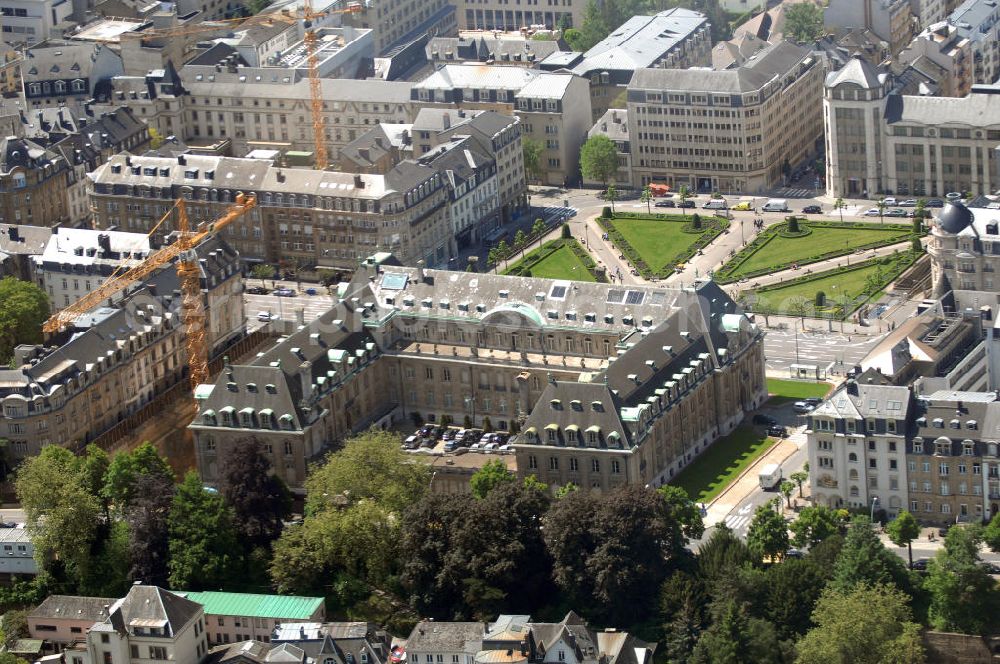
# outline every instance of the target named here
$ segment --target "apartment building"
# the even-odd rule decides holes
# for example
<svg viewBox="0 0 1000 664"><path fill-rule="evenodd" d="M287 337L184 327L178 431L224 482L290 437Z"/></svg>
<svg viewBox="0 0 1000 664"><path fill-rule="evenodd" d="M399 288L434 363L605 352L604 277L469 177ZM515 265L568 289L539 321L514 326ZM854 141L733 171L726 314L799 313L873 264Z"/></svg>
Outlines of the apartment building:
<svg viewBox="0 0 1000 664"><path fill-rule="evenodd" d="M233 154L244 155L256 148L311 152L315 149L310 103L309 80L292 72L267 80L263 75L247 76L238 67L236 74L227 71L204 73L181 71L182 83L188 94L184 99L184 120L173 129L186 141L231 140ZM379 123L409 123L415 117L417 106L411 100L411 83L374 80L321 79L327 146L331 163L337 162L340 148Z"/></svg>
<svg viewBox="0 0 1000 664"><path fill-rule="evenodd" d="M1000 76L1000 9L993 0L966 0L949 14L947 21L956 27L959 35L971 42L972 60L970 66L974 83L981 84L994 84Z"/></svg>
<svg viewBox="0 0 1000 664"><path fill-rule="evenodd" d="M781 183L784 163L796 164L816 153L816 142L823 132L821 101L823 67L807 49L783 41L757 52L738 68L722 70L700 69L638 69L628 87L628 131L635 154L632 159L633 185L639 187L658 182L676 189L684 185L697 192L758 193Z"/></svg>
<svg viewBox="0 0 1000 664"><path fill-rule="evenodd" d="M86 638L86 632L96 623L106 620L109 615L110 608L117 600L112 598L60 595L50 595L40 604L29 611L26 617L28 631L31 638L42 640L58 652L76 643L83 642Z"/></svg>
<svg viewBox="0 0 1000 664"><path fill-rule="evenodd" d="M528 615L500 615L495 622L444 622L424 621L417 623L407 640L407 656L416 662L442 662L457 664L484 664L501 660L517 664L553 664L560 661L569 664L595 664L600 661L609 664L650 664L656 644L649 644L624 631L612 628L602 631L594 630L576 612L570 611L561 621L552 623L533 622Z"/></svg>
<svg viewBox="0 0 1000 664"><path fill-rule="evenodd" d="M38 284L48 295L53 312L68 306L99 286L122 266L128 268L140 263L153 249L146 234L86 229L55 228L43 253L34 257L34 273ZM126 294L120 294L111 300L121 300Z"/></svg>
<svg viewBox="0 0 1000 664"><path fill-rule="evenodd" d="M824 11L824 27L831 31L846 28L857 28L870 30L889 45L890 52L896 54L909 43L913 35L914 20L909 0L831 0Z"/></svg>
<svg viewBox="0 0 1000 664"><path fill-rule="evenodd" d="M461 8L445 0L372 0L360 4L361 11L342 15L343 24L365 29L371 29L374 40L374 52L377 57L386 56L414 41L441 36L454 36L460 27Z"/></svg>
<svg viewBox="0 0 1000 664"><path fill-rule="evenodd" d="M269 160L183 155L173 158L118 155L94 172L92 198L97 229L116 227L133 232L149 232L163 215L171 215L164 228L177 230L176 199L185 198L187 215L194 223L209 222L221 216L240 193L255 193L258 205L233 223L220 234L246 259L279 264L351 268L362 258L379 248L393 249L409 261L424 260L429 264L444 264L449 257L448 192L443 174L418 161L403 161L384 175L279 168Z"/></svg>
<svg viewBox="0 0 1000 664"><path fill-rule="evenodd" d="M165 660L179 662L199 662L208 652L205 618L202 606L161 588L136 584L131 587L127 595L110 606L108 617L92 625L86 635L86 646L69 650L65 656L73 664L138 664L152 660Z"/></svg>
<svg viewBox="0 0 1000 664"><path fill-rule="evenodd" d="M26 101L31 108L40 108L65 106L79 111L86 100L108 96L110 79L124 73L122 59L119 54L104 44L89 44L64 40L52 39L26 50L22 63L22 76Z"/></svg>
<svg viewBox="0 0 1000 664"><path fill-rule="evenodd" d="M866 508L875 501L892 517L909 506L907 463L907 431L916 408L909 387L882 384L863 373L861 380L849 380L809 414L806 432L809 456L811 486L815 503L822 506Z"/></svg>
<svg viewBox="0 0 1000 664"><path fill-rule="evenodd" d="M0 23L3 40L11 44L32 45L50 38L59 36L60 28L65 27L73 9L72 0L4 0L0 7Z"/></svg>
<svg viewBox="0 0 1000 664"><path fill-rule="evenodd" d="M995 150L1000 133L996 109L1000 103L1000 86L974 86L969 95L961 98L897 94L890 73L876 69L860 58L854 58L842 69L827 76L823 105L827 160L827 195L835 197L854 197L887 193L917 196L943 196L950 192L991 193L1000 186Z"/></svg>
<svg viewBox="0 0 1000 664"><path fill-rule="evenodd" d="M0 390L3 412L0 431L10 442L12 461L38 454L43 446L53 444L75 447L82 446L150 402L156 396L186 378L186 353L183 328L179 319L178 279L172 266L157 272L114 308L101 307L78 319L74 326L45 346L19 346L15 351L14 368L3 370L3 386ZM206 317L206 330L210 355L215 356L243 335L246 321L242 296L243 287L238 255L222 241L213 237L197 247L202 273L201 281Z"/></svg>
<svg viewBox="0 0 1000 664"><path fill-rule="evenodd" d="M945 20L934 24L930 25L918 34L906 48L900 52L895 62L897 68L911 66L931 77L938 84L938 91L941 96L963 97L969 93L974 82L973 55L973 44L967 37L960 33L958 27Z"/></svg>
<svg viewBox="0 0 1000 664"><path fill-rule="evenodd" d="M203 607L209 646L255 640L268 643L273 630L281 625L297 625L304 623L322 622L325 617L324 599L320 597L287 596L211 591L193 592L176 591L175 594Z"/></svg>
<svg viewBox="0 0 1000 664"><path fill-rule="evenodd" d="M616 29L607 37L587 51L571 71L590 82L592 122L596 121L611 107L624 108L626 88L636 70L644 68L680 69L711 65L711 24L705 15L696 11L677 7L649 16L634 16Z"/></svg>
<svg viewBox="0 0 1000 664"><path fill-rule="evenodd" d="M560 186L579 181L579 150L591 125L590 99L586 80L571 74L542 71L513 66L445 65L412 88L411 98L415 104L428 107L450 106L468 110L491 110L520 118L521 137L540 141L544 148L540 159L543 170L542 183Z"/></svg>
<svg viewBox="0 0 1000 664"><path fill-rule="evenodd" d="M481 152L496 162L496 185L500 218L498 225L508 222L526 206L526 186L521 139L521 119L490 111L467 111L463 109L439 108L421 108L412 124L378 125L342 149L340 157L340 168L346 171L364 173L385 173L405 159L422 159L430 152L444 146L454 148L456 142L472 141ZM490 220L489 210L482 209L480 222ZM458 238L460 248L470 238ZM458 223L458 228L468 228L470 223Z"/></svg>
<svg viewBox="0 0 1000 664"><path fill-rule="evenodd" d="M935 217L931 225L931 237L926 248L931 259L932 281L938 291L946 292L954 288L962 290L995 291L1000 284L996 275L1000 265L1000 210L984 208L967 208L959 202L946 204Z"/></svg>
<svg viewBox="0 0 1000 664"><path fill-rule="evenodd" d="M538 40L520 31L507 33L475 31L459 32L459 37L436 37L428 41L424 50L428 62L435 66L449 64L474 62L507 64L532 68L538 67L544 59L566 47L562 40Z"/></svg>
<svg viewBox="0 0 1000 664"><path fill-rule="evenodd" d="M518 472L557 486L568 483L605 489L622 483L661 484L736 425L765 398L761 332L724 293L710 282L685 290L658 287L619 288L609 285L402 267L389 255L379 254L363 262L337 305L248 364L227 367L200 405L200 414L192 423L198 467L206 482L216 482L219 464L237 440L252 436L261 442L274 467L293 489L301 490L308 461L354 432L375 424L409 420L415 413L432 422L446 416L478 426L488 417L496 429L521 432L516 441Z"/></svg>
<svg viewBox="0 0 1000 664"><path fill-rule="evenodd" d="M6 96L20 93L22 88L21 79L21 54L9 43L7 34L0 32L0 95Z"/></svg>
<svg viewBox="0 0 1000 664"><path fill-rule="evenodd" d="M332 622L330 623L283 623L275 627L270 638L271 647L278 649L289 648L299 650L305 657L305 662L337 662L361 664L387 664L391 658L392 638L384 629L379 628L376 624L367 622Z"/></svg>
<svg viewBox="0 0 1000 664"><path fill-rule="evenodd" d="M516 31L524 28L563 29L582 26L586 7L586 3L581 0L552 0L543 5L539 3L511 4L503 0L459 0L455 4L459 30Z"/></svg>
<svg viewBox="0 0 1000 664"><path fill-rule="evenodd" d="M74 184L74 173L67 161L59 154L27 139L12 136L0 139L0 223L54 226L69 221L67 188Z"/></svg>

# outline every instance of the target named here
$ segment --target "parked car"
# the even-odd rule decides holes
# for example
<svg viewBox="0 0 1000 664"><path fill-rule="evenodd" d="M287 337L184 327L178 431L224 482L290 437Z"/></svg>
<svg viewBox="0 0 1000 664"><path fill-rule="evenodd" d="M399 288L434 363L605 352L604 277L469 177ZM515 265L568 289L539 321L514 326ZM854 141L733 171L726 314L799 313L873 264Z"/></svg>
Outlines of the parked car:
<svg viewBox="0 0 1000 664"><path fill-rule="evenodd" d="M789 549L785 554L785 559L801 559L805 557L805 553L798 549Z"/></svg>
<svg viewBox="0 0 1000 664"><path fill-rule="evenodd" d="M728 202L724 199L710 199L701 205L703 209L718 210L723 210L728 208Z"/></svg>
<svg viewBox="0 0 1000 664"><path fill-rule="evenodd" d="M804 401L796 401L793 405L794 412L801 414L805 414L810 412L816 407Z"/></svg>
<svg viewBox="0 0 1000 664"><path fill-rule="evenodd" d="M259 287L251 287L246 289L246 293L250 294L259 295L265 295L270 292L267 288Z"/></svg>
<svg viewBox="0 0 1000 664"><path fill-rule="evenodd" d="M680 208L696 208L696 203L692 200L684 200L678 202L677 207Z"/></svg>
<svg viewBox="0 0 1000 664"><path fill-rule="evenodd" d="M895 208L886 212L885 216L894 218L899 217L907 217L908 215L907 211L901 208Z"/></svg>
<svg viewBox="0 0 1000 664"><path fill-rule="evenodd" d="M942 208L944 205L943 199L935 198L927 200L926 207L931 208Z"/></svg>
<svg viewBox="0 0 1000 664"><path fill-rule="evenodd" d="M469 449L469 451L474 452L478 452L482 450L485 445L486 444L482 443L477 442L477 443L472 444Z"/></svg>
<svg viewBox="0 0 1000 664"><path fill-rule="evenodd" d="M755 413L752 418L752 423L756 425L772 426L778 424L777 420L773 417L769 415L762 413Z"/></svg>
<svg viewBox="0 0 1000 664"><path fill-rule="evenodd" d="M261 322L269 322L273 320L277 319L277 316L265 311L261 311L257 313L257 320Z"/></svg>
<svg viewBox="0 0 1000 664"><path fill-rule="evenodd" d="M455 439L456 430L449 427L445 430L441 436L441 439L445 441L451 441Z"/></svg>
<svg viewBox="0 0 1000 664"><path fill-rule="evenodd" d="M449 453L454 451L458 446L455 440L450 440L444 443L443 449L445 453Z"/></svg>
<svg viewBox="0 0 1000 664"><path fill-rule="evenodd" d="M821 206L817 205L808 205L802 208L801 212L805 214L821 214L822 210Z"/></svg>
<svg viewBox="0 0 1000 664"><path fill-rule="evenodd" d="M307 288L305 291L306 295L313 296L317 295L318 291L314 288Z"/></svg>
<svg viewBox="0 0 1000 664"><path fill-rule="evenodd" d="M926 571L928 567L929 558L923 557L924 558L919 558L913 561L913 570L918 571Z"/></svg>
<svg viewBox="0 0 1000 664"><path fill-rule="evenodd" d="M282 287L277 289L273 293L274 295L282 297L293 297L296 295L296 291L292 289Z"/></svg>
<svg viewBox="0 0 1000 664"><path fill-rule="evenodd" d="M752 201L743 201L734 205L731 209L735 211L747 211L752 209Z"/></svg>
<svg viewBox="0 0 1000 664"><path fill-rule="evenodd" d="M420 447L423 448L429 449L434 447L437 441L433 438L423 438L420 443Z"/></svg>
<svg viewBox="0 0 1000 664"><path fill-rule="evenodd" d="M767 431L767 435L774 437L783 438L787 437L788 433L787 428L781 425L773 425L768 427Z"/></svg>
<svg viewBox="0 0 1000 664"><path fill-rule="evenodd" d="M492 442L484 445L483 451L487 453L491 453L496 452L499 447L498 443Z"/></svg>
<svg viewBox="0 0 1000 664"><path fill-rule="evenodd" d="M917 199L907 199L902 201L897 204L901 207L916 207L917 203Z"/></svg>
<svg viewBox="0 0 1000 664"><path fill-rule="evenodd" d="M415 449L419 446L420 442L420 438L416 435L411 435L405 439L403 443L403 447L410 450Z"/></svg>
<svg viewBox="0 0 1000 664"><path fill-rule="evenodd" d="M509 454L515 452L514 446L507 444L500 446L497 451L502 454Z"/></svg>
<svg viewBox="0 0 1000 664"><path fill-rule="evenodd" d="M862 216L871 217L877 217L882 215L882 212L877 208L870 208L863 213Z"/></svg>
<svg viewBox="0 0 1000 664"><path fill-rule="evenodd" d="M492 435L487 433L480 436L479 442L481 447L486 445L492 442Z"/></svg>
<svg viewBox="0 0 1000 664"><path fill-rule="evenodd" d="M885 206L894 206L898 205L897 199L894 197L886 197L881 200Z"/></svg>
<svg viewBox="0 0 1000 664"><path fill-rule="evenodd" d="M654 207L663 208L674 208L676 204L673 200L662 200L654 203Z"/></svg>

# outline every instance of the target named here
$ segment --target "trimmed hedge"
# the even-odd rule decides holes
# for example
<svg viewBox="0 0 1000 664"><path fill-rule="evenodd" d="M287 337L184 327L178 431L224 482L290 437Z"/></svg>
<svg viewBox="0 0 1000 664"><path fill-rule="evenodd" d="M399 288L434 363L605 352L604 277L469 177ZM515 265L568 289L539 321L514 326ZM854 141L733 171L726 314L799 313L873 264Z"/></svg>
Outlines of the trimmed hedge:
<svg viewBox="0 0 1000 664"><path fill-rule="evenodd" d="M826 279L836 275L869 268L877 264L889 267L882 280L875 289L866 289L857 297L851 310L844 312L843 320L871 299L881 293L884 288L910 267L922 256L923 252L904 251L885 256L867 260L848 266L843 266L820 272L796 277L777 284L773 284L754 289L755 293L765 297L770 292L779 291L790 286ZM754 305L753 311L757 313L778 314L789 313L772 307L760 307L759 303ZM825 311L814 311L812 317L837 319L828 306Z"/></svg>
<svg viewBox="0 0 1000 664"><path fill-rule="evenodd" d="M811 220L807 223L800 222L800 234L787 234L787 222L778 223L766 229L714 274L715 282L722 284L728 284L743 279L749 279L792 268L794 263L802 266L858 252L899 243L913 238L911 225L893 224L879 225L878 230L908 232L912 233L904 237L897 236L847 249L839 249L807 257L800 260L776 264L743 273L737 273L740 266L759 251L763 250L775 236L798 238L811 233L811 228L827 228L848 229L855 228L873 230L872 225L863 222L815 220ZM810 229L806 234L801 232Z"/></svg>
<svg viewBox="0 0 1000 664"><path fill-rule="evenodd" d="M569 248L581 261L590 274L599 282L607 282L606 274L598 270L595 262L592 257L582 245L573 238L561 238L544 243L540 249L535 249L502 274L512 276L531 276L532 268L537 264L565 246Z"/></svg>
<svg viewBox="0 0 1000 664"><path fill-rule="evenodd" d="M599 218L598 221L613 243L628 260L644 279L665 278L673 273L677 264L686 262L699 251L707 246L730 225L728 220L718 216L700 216L701 229L693 229L690 216L673 214L623 212L615 213L611 219ZM684 251L680 252L663 266L657 270L652 269L642 258L639 253L614 226L615 219L663 220L669 222L685 222L685 227L681 230L692 234L701 233L700 237L696 240Z"/></svg>

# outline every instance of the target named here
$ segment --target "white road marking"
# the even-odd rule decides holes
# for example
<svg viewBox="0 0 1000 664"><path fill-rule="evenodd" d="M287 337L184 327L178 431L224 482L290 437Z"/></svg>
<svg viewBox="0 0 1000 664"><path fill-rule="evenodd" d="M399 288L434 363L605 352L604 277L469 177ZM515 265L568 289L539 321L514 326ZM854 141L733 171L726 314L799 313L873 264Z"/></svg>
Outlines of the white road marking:
<svg viewBox="0 0 1000 664"><path fill-rule="evenodd" d="M730 516L726 518L725 523L727 527L734 531L739 531L749 523L752 518L748 516Z"/></svg>

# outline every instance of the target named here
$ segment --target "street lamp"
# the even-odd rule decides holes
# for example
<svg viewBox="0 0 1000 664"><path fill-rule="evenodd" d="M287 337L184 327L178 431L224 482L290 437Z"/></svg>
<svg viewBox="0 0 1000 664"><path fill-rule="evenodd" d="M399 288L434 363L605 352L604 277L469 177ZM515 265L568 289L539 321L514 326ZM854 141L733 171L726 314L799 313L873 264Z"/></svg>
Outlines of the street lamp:
<svg viewBox="0 0 1000 664"><path fill-rule="evenodd" d="M874 523L874 512L879 503L879 499L877 496L873 496L872 501L870 519Z"/></svg>

